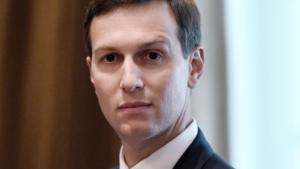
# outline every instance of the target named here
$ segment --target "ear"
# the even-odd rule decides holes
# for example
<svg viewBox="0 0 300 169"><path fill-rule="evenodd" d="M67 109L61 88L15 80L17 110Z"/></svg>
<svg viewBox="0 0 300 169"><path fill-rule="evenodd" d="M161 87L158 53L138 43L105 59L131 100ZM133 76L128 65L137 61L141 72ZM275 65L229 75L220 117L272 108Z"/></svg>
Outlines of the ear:
<svg viewBox="0 0 300 169"><path fill-rule="evenodd" d="M203 48L199 46L192 52L189 59L189 63L190 67L189 71L190 75L189 73L188 87L190 88L194 88L196 85L199 79L203 72L204 66L204 50Z"/></svg>
<svg viewBox="0 0 300 169"><path fill-rule="evenodd" d="M90 74L90 80L94 85L94 78L93 77L91 67L93 66L91 65L92 63L91 64L92 60L90 56L87 56L86 59L86 63L88 67Z"/></svg>

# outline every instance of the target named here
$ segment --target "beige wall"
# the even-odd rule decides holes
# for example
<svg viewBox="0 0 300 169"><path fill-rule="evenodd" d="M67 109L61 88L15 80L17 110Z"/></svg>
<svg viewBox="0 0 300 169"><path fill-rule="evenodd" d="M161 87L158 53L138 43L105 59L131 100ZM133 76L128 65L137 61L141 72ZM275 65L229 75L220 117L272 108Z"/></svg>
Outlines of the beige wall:
<svg viewBox="0 0 300 169"><path fill-rule="evenodd" d="M216 151L228 160L228 144L227 137L228 139L227 123L226 90L225 51L224 36L223 13L223 5L222 1L216 0L199 0L198 4L201 11L202 19L202 43L205 49L205 53L206 57L205 62L205 71L198 85L193 92L193 109L194 115L199 125L202 129L207 138Z"/></svg>

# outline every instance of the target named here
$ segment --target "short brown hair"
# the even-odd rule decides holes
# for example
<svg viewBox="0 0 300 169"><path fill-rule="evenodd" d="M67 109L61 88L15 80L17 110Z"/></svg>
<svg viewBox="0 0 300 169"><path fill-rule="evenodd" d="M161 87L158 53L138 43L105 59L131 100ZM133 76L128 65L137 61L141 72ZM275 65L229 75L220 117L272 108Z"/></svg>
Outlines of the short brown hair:
<svg viewBox="0 0 300 169"><path fill-rule="evenodd" d="M193 0L164 0L167 1L176 19L179 30L178 33L178 38L181 44L182 49L185 59L191 51L196 47L200 45L201 40L200 19L200 14L196 4ZM103 15L119 7L126 5L130 5L143 4L154 0L92 0L89 4L86 11L84 21L84 37L86 49L89 55L92 56L92 51L90 35L90 28L93 18L97 16Z"/></svg>

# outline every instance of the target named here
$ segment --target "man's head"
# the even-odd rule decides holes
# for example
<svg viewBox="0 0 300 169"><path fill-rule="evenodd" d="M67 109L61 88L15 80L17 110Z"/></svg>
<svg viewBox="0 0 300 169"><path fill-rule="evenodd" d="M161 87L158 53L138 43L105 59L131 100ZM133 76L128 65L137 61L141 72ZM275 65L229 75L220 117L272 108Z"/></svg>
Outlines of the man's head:
<svg viewBox="0 0 300 169"><path fill-rule="evenodd" d="M95 88L95 90L102 112L109 123L122 139L136 139L143 140L157 136L163 133L179 133L191 120L189 103L190 91L195 85L203 70L203 50L196 41L192 45L187 47L189 50L186 58L181 46L181 42L178 37L179 27L172 8L169 1L154 0L136 4L126 5L122 5L112 10L106 11L100 15L92 17L91 23L86 25L89 30L90 54L86 59L90 72L90 78ZM116 2L114 1L103 1L104 4ZM193 39L190 36L185 39ZM185 1L191 4L192 1Z"/></svg>
<svg viewBox="0 0 300 169"><path fill-rule="evenodd" d="M201 41L200 18L200 14L198 9L194 1L195 0L160 0L167 2L176 20L178 27L178 38L181 44L182 49L185 57L187 57L190 52L195 48L200 45ZM87 9L84 22L84 36L86 48L89 56L92 56L92 49L90 37L90 28L93 18L99 16L104 15L120 7L135 5L146 3L156 0L94 0L90 2L90 3Z"/></svg>

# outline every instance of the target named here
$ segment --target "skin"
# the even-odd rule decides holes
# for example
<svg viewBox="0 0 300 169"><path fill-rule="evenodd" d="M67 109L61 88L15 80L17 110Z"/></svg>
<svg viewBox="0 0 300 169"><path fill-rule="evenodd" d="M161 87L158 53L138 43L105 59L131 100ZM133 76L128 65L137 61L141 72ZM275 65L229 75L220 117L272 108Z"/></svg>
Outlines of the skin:
<svg viewBox="0 0 300 169"><path fill-rule="evenodd" d="M90 30L90 34L92 47L92 56L87 56L86 60L90 71L90 79L94 86L98 101L104 116L116 132L120 138L123 146L125 161L130 168L181 133L191 122L190 94L191 90L196 84L203 70L203 49L199 46L189 53L189 59L184 59L180 43L177 37L178 27L172 12L166 2L162 1L153 1L142 5L135 5L118 8L104 15L98 16L93 19Z"/></svg>

